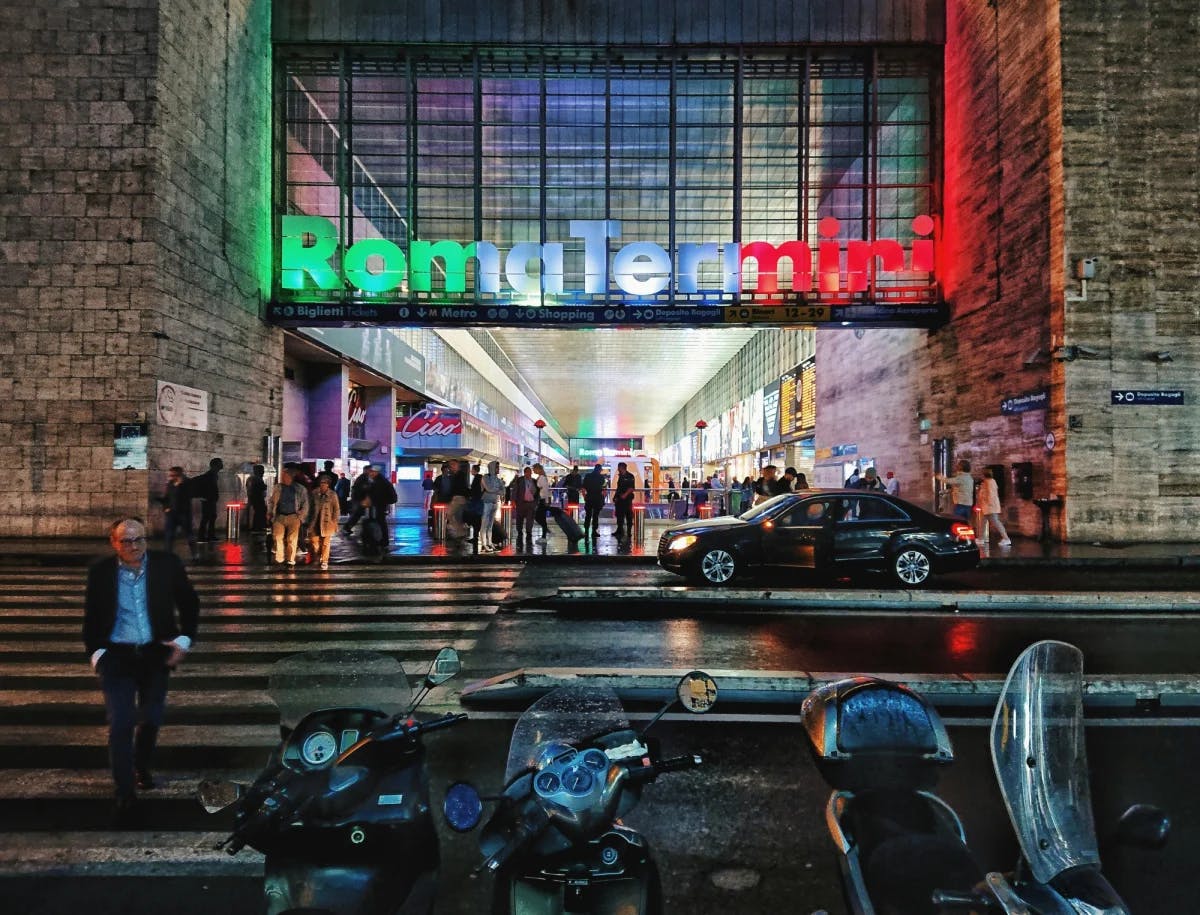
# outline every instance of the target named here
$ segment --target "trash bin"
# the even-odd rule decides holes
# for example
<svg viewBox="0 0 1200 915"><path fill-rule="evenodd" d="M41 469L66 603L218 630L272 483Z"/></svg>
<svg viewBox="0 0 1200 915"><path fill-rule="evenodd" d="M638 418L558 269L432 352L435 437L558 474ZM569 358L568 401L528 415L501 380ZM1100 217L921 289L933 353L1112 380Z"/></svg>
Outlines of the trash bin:
<svg viewBox="0 0 1200 915"><path fill-rule="evenodd" d="M231 541L235 541L239 539L240 535L241 521L241 514L245 503L235 502L229 502L227 505L227 521L226 538Z"/></svg>
<svg viewBox="0 0 1200 915"><path fill-rule="evenodd" d="M731 490L728 494L731 515L736 516L740 515L742 510L741 504L742 498L742 493L738 490Z"/></svg>

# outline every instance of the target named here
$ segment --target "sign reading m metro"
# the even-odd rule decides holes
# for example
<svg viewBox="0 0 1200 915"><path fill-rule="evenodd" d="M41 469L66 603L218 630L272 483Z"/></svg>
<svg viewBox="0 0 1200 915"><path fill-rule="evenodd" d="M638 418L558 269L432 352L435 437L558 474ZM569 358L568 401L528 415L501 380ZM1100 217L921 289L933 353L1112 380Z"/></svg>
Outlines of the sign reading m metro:
<svg viewBox="0 0 1200 915"><path fill-rule="evenodd" d="M569 236L583 241L582 294L605 295L616 289L631 296L653 297L671 288L683 295L713 292L735 296L743 293L743 264L752 258L758 270L754 294L771 296L780 292L779 263L788 258L792 267L791 291L819 298L864 292L870 286L872 274L879 279L891 274L927 275L924 290L932 287L935 264L934 219L922 214L911 221L914 238L908 251L896 239L838 241L841 224L834 216L819 220L816 257L807 241L680 243L674 258L657 243L640 241L623 245L612 255L610 276L609 241L622 237L619 220L569 220ZM337 224L321 216L284 215L281 224L281 289L297 294L352 290L374 295L398 291L424 295L434 291L435 262L442 293L466 295L467 259L476 260L474 292L502 296L561 295L567 292L562 242L514 244L502 261L496 243L411 240L407 256L397 243L381 238L364 238L341 251ZM719 290L700 289L700 265L706 262L718 264L722 284ZM340 253L340 269L334 266Z"/></svg>

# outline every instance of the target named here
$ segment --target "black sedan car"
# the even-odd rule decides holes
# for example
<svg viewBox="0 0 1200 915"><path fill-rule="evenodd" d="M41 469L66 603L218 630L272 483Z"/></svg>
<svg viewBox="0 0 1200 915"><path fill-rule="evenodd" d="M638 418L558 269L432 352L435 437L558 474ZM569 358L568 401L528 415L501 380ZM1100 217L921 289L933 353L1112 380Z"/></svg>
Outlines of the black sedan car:
<svg viewBox="0 0 1200 915"><path fill-rule="evenodd" d="M932 574L974 568L980 557L973 528L959 519L938 516L905 501L879 492L860 490L827 490L778 495L735 517L720 517L686 523L667 530L659 541L657 556L660 567L703 583L724 584L753 566L800 568L842 574L863 570L887 572L904 588L924 585Z"/></svg>

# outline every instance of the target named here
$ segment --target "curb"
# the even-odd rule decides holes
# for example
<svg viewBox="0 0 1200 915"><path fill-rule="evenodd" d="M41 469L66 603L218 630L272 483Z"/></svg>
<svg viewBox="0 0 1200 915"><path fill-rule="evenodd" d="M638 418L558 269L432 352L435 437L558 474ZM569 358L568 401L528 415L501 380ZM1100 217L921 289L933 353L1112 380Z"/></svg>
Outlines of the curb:
<svg viewBox="0 0 1200 915"><path fill-rule="evenodd" d="M707 671L720 685L720 705L788 705L796 715L804 698L818 686L855 676L877 677L910 687L939 707L992 711L1007 679L1004 674L928 674L873 672L787 671L757 671L713 669ZM679 678L689 671L682 669L609 669L523 668L465 685L459 697L465 707L507 706L511 703L521 707L561 686L609 687L625 702L658 704L673 700ZM1133 708L1144 714L1160 708L1200 710L1200 677L1174 674L1117 675L1101 674L1084 677L1084 706L1093 711Z"/></svg>

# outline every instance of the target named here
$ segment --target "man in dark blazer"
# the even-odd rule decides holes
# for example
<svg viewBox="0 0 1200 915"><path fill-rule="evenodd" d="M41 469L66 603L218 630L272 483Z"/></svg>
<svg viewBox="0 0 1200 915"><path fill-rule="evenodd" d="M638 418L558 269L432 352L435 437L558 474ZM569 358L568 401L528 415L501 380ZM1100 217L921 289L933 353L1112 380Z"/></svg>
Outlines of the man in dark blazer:
<svg viewBox="0 0 1200 915"><path fill-rule="evenodd" d="M147 790L155 786L150 764L163 718L169 673L184 659L196 634L200 603L182 562L171 553L147 550L146 531L141 519L127 518L113 523L109 538L116 555L98 561L88 570L83 635L90 662L100 678L108 718L110 759L117 798L116 818L119 825L131 825L134 819L135 787Z"/></svg>

